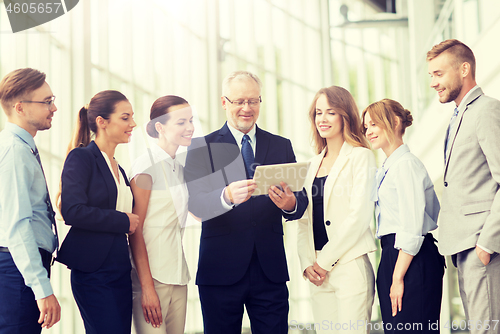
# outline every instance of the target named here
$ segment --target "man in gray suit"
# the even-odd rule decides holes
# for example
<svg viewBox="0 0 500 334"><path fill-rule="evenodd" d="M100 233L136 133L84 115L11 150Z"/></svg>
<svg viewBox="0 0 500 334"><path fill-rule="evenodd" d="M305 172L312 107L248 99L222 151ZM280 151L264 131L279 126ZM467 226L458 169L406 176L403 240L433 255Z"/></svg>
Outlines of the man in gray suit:
<svg viewBox="0 0 500 334"><path fill-rule="evenodd" d="M500 243L500 101L484 95L475 80L475 59L471 49L458 40L446 40L436 45L427 53L428 69L432 79L431 85L437 92L441 103L455 102L456 106L446 134L444 155L445 159L444 184L439 231L439 250L444 255L451 255L453 262L458 270L460 293L471 333L498 333L500 313Z"/></svg>

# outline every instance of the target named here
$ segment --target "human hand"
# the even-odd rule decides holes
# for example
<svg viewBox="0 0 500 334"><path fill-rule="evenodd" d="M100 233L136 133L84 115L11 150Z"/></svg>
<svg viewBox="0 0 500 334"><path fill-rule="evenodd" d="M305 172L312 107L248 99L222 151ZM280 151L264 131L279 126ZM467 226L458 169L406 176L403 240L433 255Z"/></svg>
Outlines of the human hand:
<svg viewBox="0 0 500 334"><path fill-rule="evenodd" d="M129 219L130 225L129 229L129 233L130 235L134 233L139 223L139 216L136 214L130 213L126 213Z"/></svg>
<svg viewBox="0 0 500 334"><path fill-rule="evenodd" d="M317 262L315 262L313 266L313 268L323 279L325 278L328 271L319 266Z"/></svg>
<svg viewBox="0 0 500 334"><path fill-rule="evenodd" d="M304 274L309 281L315 285L318 286L322 285L323 281L324 281L326 276L323 276L323 277L318 273L315 271L313 266L310 266L305 269Z"/></svg>
<svg viewBox="0 0 500 334"><path fill-rule="evenodd" d="M404 280L395 280L393 277L393 282L390 289L390 295L392 310L392 317L396 316L397 312L401 312L402 308L402 299L404 292Z"/></svg>
<svg viewBox="0 0 500 334"><path fill-rule="evenodd" d="M480 260L485 266L489 264L491 258L491 254L490 254L482 249L482 248L476 245L475 250L477 255Z"/></svg>
<svg viewBox="0 0 500 334"><path fill-rule="evenodd" d="M224 193L224 197L227 202L234 204L239 204L243 203L249 199L257 187L255 180L242 180L240 181L236 181L231 183L225 188Z"/></svg>
<svg viewBox="0 0 500 334"><path fill-rule="evenodd" d="M60 320L61 314L61 308L59 304L57 299L54 294L41 299L37 300L37 304L40 311L40 315L38 323L40 323L42 328L44 327L48 330L50 328Z"/></svg>
<svg viewBox="0 0 500 334"><path fill-rule="evenodd" d="M142 292L142 296L141 300L144 317L146 322L151 324L155 328L159 328L162 323L162 319L161 305L158 296L153 286L152 288L143 288Z"/></svg>
<svg viewBox="0 0 500 334"><path fill-rule="evenodd" d="M284 181L280 182L281 189L273 185L269 188L268 193L270 198L277 207L283 210L288 211L294 211L296 204L296 199L294 193L290 189Z"/></svg>

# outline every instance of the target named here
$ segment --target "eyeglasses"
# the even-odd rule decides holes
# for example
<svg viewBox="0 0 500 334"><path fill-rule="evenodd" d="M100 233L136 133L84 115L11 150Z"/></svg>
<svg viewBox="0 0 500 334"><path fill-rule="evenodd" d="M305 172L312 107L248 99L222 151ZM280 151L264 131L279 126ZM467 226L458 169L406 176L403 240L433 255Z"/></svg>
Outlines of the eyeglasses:
<svg viewBox="0 0 500 334"><path fill-rule="evenodd" d="M245 105L245 103L248 103L249 107L255 107L261 103L262 101L262 99L260 95L258 100L256 99L246 100L248 101L240 100L232 101L228 98L225 95L224 97L225 99L232 104L236 106L240 107Z"/></svg>
<svg viewBox="0 0 500 334"><path fill-rule="evenodd" d="M47 105L48 109L49 109L54 105L55 97L56 96L53 96L49 99L51 100L43 101L19 101L22 103L38 103Z"/></svg>

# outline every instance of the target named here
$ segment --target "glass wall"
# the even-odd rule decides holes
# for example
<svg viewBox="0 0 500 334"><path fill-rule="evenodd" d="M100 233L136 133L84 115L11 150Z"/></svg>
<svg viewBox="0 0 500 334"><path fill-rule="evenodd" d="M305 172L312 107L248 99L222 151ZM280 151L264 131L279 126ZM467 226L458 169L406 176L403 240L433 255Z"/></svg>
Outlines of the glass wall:
<svg viewBox="0 0 500 334"><path fill-rule="evenodd" d="M84 0L65 15L45 24L13 35L2 1L0 13L0 77L20 67L34 67L46 73L48 82L56 96L57 111L50 131L40 132L36 137L53 201L59 188L60 174L78 110L100 90L115 89L124 93L132 103L138 125L148 122L150 106L157 97L173 93L186 98L196 111L197 135L207 134L221 127L226 119L224 110L220 107L221 81L228 72L245 69L254 72L263 80L262 105L258 126L291 139L298 161L312 157L307 112L315 92L325 86L338 85L348 89L354 96L361 111L370 103L387 97L397 100L412 111L415 119L406 139L414 153L421 158L435 181L437 192L442 171L441 153L437 147L449 118L446 114L440 116L428 111L438 107L434 91L430 89L425 54L431 46L447 38L459 38L472 47L478 60L478 76L493 97L500 88L500 62L495 52L490 51L500 28L500 7L496 6L497 0L454 0L396 1L396 14L381 13L366 0L191 0ZM300 272L296 250L296 222L287 222L284 226L290 277L290 321L305 323L313 321L309 303L309 289ZM53 268L52 282L63 309L62 321L47 333L84 333L83 325L71 293L68 270L57 263ZM184 243L193 281L197 265L200 225L193 221L186 230ZM187 333L201 332L203 327L196 285L189 284ZM451 306L451 318L462 319L463 313L453 278L453 268L448 269L449 288L444 298ZM134 154L123 144L116 153L120 164L128 169ZM69 229L59 219L61 239ZM376 300L372 321L380 321ZM0 129L5 125L5 114L0 114ZM245 318L244 331L248 332L249 322ZM385 156L376 152L380 164ZM378 262L374 254L373 264Z"/></svg>
<svg viewBox="0 0 500 334"><path fill-rule="evenodd" d="M331 71L325 73L323 68L330 68L330 54L324 52L324 41L329 39L328 3L324 0L254 0L250 1L228 0L146 0L141 2L126 0L86 0L58 19L26 31L12 34L5 10L0 10L0 77L20 67L34 67L46 73L48 82L56 96L57 111L50 131L40 132L35 139L40 150L53 202L59 188L61 170L78 111L93 95L102 90L113 89L123 92L132 104L138 126L147 122L151 105L157 97L169 94L179 95L187 99L197 113L198 135L206 134L221 127L225 120L225 114L220 106L221 82L226 74L234 70L246 69L257 73L263 81L263 104L258 125L264 129L291 138L298 160L303 160L312 155L306 114L313 95L321 87L332 84ZM61 322L46 333L84 333L83 325L70 290L69 270L57 263L53 266L52 283L63 310ZM300 318L301 300L309 293L302 285L293 283L302 279L298 269L294 235L296 226L292 223L286 225L286 240L288 251L290 272L293 278L290 284L291 317ZM186 333L202 332L202 320L196 286L191 282L189 288L188 314ZM192 277L196 271L200 224L194 223L187 228L184 243ZM120 145L116 155L121 165L127 170L132 157L126 145ZM61 238L69 231L59 216L58 224ZM4 126L6 119L3 113L0 117L0 129Z"/></svg>

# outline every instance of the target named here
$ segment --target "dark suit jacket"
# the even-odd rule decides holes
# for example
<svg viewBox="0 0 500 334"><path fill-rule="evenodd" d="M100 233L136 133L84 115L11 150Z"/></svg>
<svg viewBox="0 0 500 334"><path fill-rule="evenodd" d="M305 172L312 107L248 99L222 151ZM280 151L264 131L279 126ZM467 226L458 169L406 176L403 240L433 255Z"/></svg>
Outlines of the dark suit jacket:
<svg viewBox="0 0 500 334"><path fill-rule="evenodd" d="M188 152L184 173L189 192L189 211L203 219L198 268L196 283L200 285L230 285L240 280L246 272L255 249L261 266L266 276L273 282L285 282L289 279L283 241L282 211L265 195L254 197L245 202L228 210L221 205L221 195L224 187L234 181L246 179L245 169L239 148L226 123L221 129L201 138L197 138L193 140ZM295 162L295 156L289 140L262 130L256 127L256 143L255 164L274 164Z"/></svg>
<svg viewBox="0 0 500 334"><path fill-rule="evenodd" d="M74 149L67 155L62 174L61 212L66 224L71 226L58 254L57 260L70 268L86 272L92 272L99 269L108 255L112 246L117 244L119 238L119 253L128 256L128 251L125 233L129 231L130 224L128 216L124 213L116 210L117 190L113 176L101 152L93 140L87 147ZM121 171L128 186L129 186L125 173L120 167Z"/></svg>

